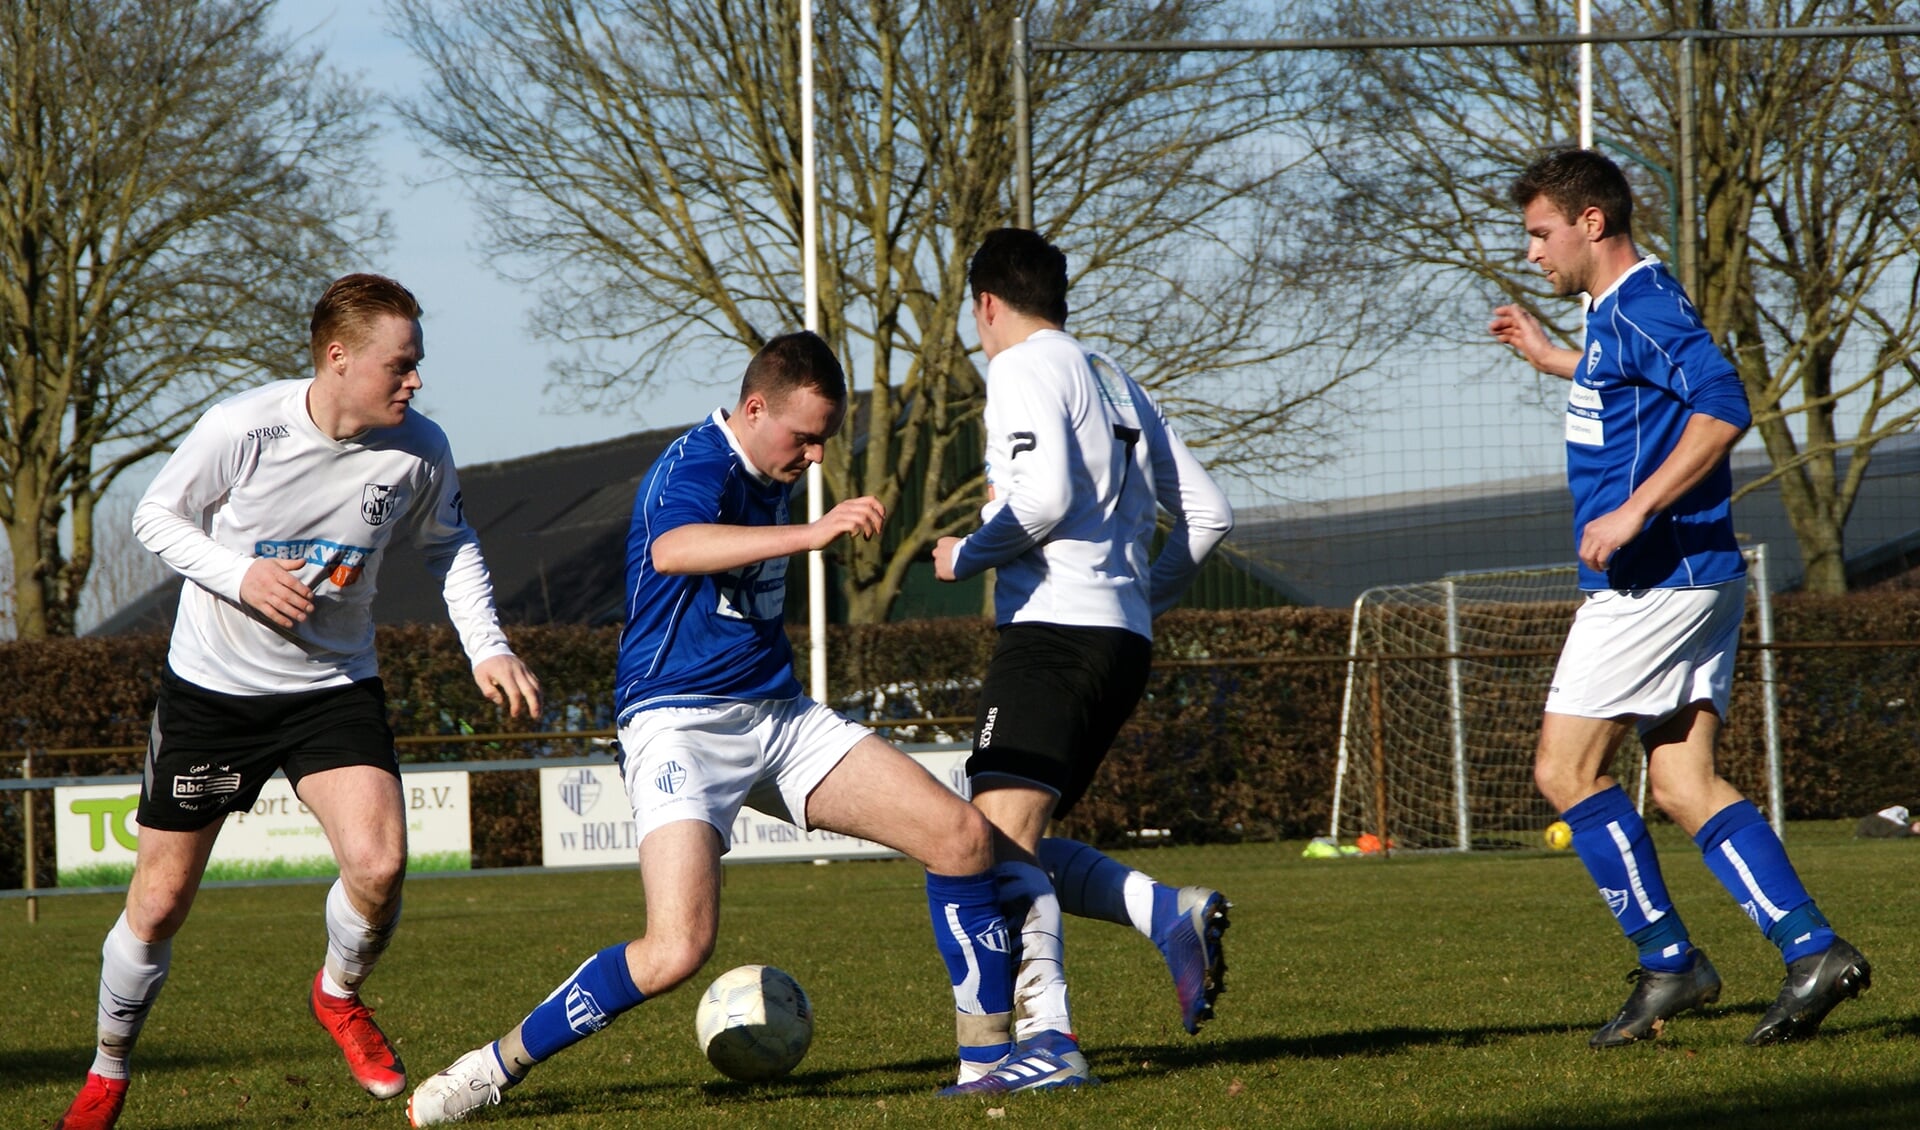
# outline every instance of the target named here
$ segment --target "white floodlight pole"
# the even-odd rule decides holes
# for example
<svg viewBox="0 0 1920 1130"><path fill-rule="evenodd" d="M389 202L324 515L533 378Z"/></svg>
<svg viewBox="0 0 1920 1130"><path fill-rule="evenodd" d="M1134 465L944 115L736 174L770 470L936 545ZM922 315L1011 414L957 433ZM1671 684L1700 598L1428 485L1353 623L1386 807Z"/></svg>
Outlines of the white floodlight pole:
<svg viewBox="0 0 1920 1130"><path fill-rule="evenodd" d="M802 141L802 256L805 329L819 332L818 253L818 218L814 123L814 37L812 0L804 0L800 7L800 114ZM823 551L815 550L808 553L810 692L815 701L827 702L827 650L826 571ZM808 522L818 522L824 514L824 476L820 464L812 464L807 471Z"/></svg>
<svg viewBox="0 0 1920 1130"><path fill-rule="evenodd" d="M1592 96L1593 46L1591 42L1582 42L1578 48L1578 52L1579 146L1583 149L1592 149L1594 145L1593 134L1593 101ZM1577 0L1579 35L1589 35L1592 31L1591 0Z"/></svg>

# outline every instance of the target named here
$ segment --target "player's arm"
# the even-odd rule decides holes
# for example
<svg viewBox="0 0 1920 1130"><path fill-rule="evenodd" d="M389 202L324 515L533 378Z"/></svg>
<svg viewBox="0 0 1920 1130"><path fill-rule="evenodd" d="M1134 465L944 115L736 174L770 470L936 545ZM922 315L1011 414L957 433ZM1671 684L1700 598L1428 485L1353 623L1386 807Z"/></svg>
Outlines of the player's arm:
<svg viewBox="0 0 1920 1130"><path fill-rule="evenodd" d="M1488 330L1496 340L1512 348L1525 360L1540 372L1565 379L1572 379L1582 355L1579 350L1558 346L1553 343L1537 319L1517 305L1503 305L1494 310Z"/></svg>
<svg viewBox="0 0 1920 1130"><path fill-rule="evenodd" d="M1581 561L1595 570L1604 571L1612 555L1639 535L1653 518L1687 494L1725 460L1743 433L1744 427L1698 412L1690 417L1678 442L1667 458L1629 497L1621 507L1588 523L1583 530L1578 554Z"/></svg>
<svg viewBox="0 0 1920 1130"><path fill-rule="evenodd" d="M429 572L440 579L449 617L468 656L475 684L488 700L507 709L510 716L539 718L543 705L540 681L513 652L499 621L491 580L476 533L465 519L463 496L450 450L444 449L431 467L431 479L415 523L415 542L424 552Z"/></svg>
<svg viewBox="0 0 1920 1130"><path fill-rule="evenodd" d="M204 414L164 465L137 504L131 525L135 537L174 571L208 591L250 609L279 627L289 628L312 613L311 590L294 575L307 565L303 560L277 560L254 557L219 544L201 527L200 516L225 497L239 476L239 442L228 427L223 411L217 406Z"/></svg>
<svg viewBox="0 0 1920 1130"><path fill-rule="evenodd" d="M664 575L699 575L720 573L768 560L824 549L843 536L858 536L868 539L878 535L886 517L883 505L875 498L865 496L840 502L814 523L759 526L716 523L694 523L675 526L651 538L649 551L654 571Z"/></svg>
<svg viewBox="0 0 1920 1130"><path fill-rule="evenodd" d="M1148 425L1156 498L1175 520L1152 564L1148 583L1153 615L1157 616L1175 606L1198 573L1206 558L1233 527L1232 509L1223 491L1167 423L1156 402L1142 390L1137 390L1136 403L1143 405L1143 419Z"/></svg>
<svg viewBox="0 0 1920 1130"><path fill-rule="evenodd" d="M1751 423L1751 408L1738 375L1696 320L1676 315L1658 325L1632 327L1636 332L1625 337L1635 369L1685 403L1692 411L1672 452L1631 494L1621 507L1592 521L1582 530L1578 557L1591 568L1602 571L1614 553L1637 537L1655 517L1682 498L1724 462Z"/></svg>
<svg viewBox="0 0 1920 1130"><path fill-rule="evenodd" d="M1067 515L1073 500L1070 450L1074 441L1067 405L1049 370L1022 370L1016 378L990 382L987 427L1002 430L1007 456L1004 473L996 465L996 476L1004 486L1005 501L977 531L966 538L940 538L934 550L936 577L945 581L962 580L1011 561L1045 540Z"/></svg>

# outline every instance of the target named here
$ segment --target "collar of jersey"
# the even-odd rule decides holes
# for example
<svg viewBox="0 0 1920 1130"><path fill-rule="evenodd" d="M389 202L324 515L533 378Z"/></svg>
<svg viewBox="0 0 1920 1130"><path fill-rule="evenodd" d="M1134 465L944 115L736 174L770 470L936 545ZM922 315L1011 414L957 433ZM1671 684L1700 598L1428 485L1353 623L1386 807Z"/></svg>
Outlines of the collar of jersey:
<svg viewBox="0 0 1920 1130"><path fill-rule="evenodd" d="M751 460L726 422L730 418L725 408L715 408L710 418L749 475L762 486L774 482L772 476L761 471Z"/></svg>
<svg viewBox="0 0 1920 1130"><path fill-rule="evenodd" d="M336 439L321 429L311 415L309 399L315 378L309 377L296 382L300 385L294 410L290 415L294 417L298 426L303 427L310 437L339 450L358 445L373 429L365 429L345 439Z"/></svg>
<svg viewBox="0 0 1920 1130"><path fill-rule="evenodd" d="M1597 308L1600 303L1613 294L1631 277L1644 268L1648 268L1661 262L1656 256L1650 254L1645 256L1621 275L1601 294L1590 298L1588 306L1589 311Z"/></svg>

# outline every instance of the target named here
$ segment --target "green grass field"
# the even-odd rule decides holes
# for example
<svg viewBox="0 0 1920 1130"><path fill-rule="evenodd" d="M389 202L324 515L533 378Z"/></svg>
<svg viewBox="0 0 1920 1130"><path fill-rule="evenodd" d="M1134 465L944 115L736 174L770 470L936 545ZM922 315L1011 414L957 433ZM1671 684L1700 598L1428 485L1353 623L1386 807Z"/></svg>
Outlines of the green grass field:
<svg viewBox="0 0 1920 1130"><path fill-rule="evenodd" d="M709 974L749 961L780 965L810 990L819 1020L813 1050L792 1077L776 1085L747 1086L718 1078L695 1047L691 1019L700 984L647 1004L544 1066L475 1125L572 1128L733 1126L1464 1127L1867 1127L1911 1125L1920 1115L1920 1018L1909 972L1920 955L1920 902L1912 894L1920 844L1852 840L1842 825L1794 825L1788 840L1808 884L1832 919L1874 962L1875 988L1835 1012L1815 1042L1756 1050L1741 1043L1779 987L1779 957L1707 874L1694 851L1670 828L1659 829L1669 883L1693 933L1727 979L1718 1007L1677 1019L1658 1042L1596 1054L1585 1037L1624 1000L1632 957L1572 854L1302 861L1298 844L1155 850L1125 856L1170 881L1215 884L1237 901L1227 947L1231 970L1217 1020L1192 1039L1179 1030L1170 984L1155 950L1134 932L1104 923L1069 922L1069 966L1079 1035L1103 1087L982 1102L933 1099L951 1069L951 1002L929 935L919 873L906 862L742 866L728 870L721 941ZM206 891L176 945L172 976L141 1040L124 1128L406 1126L402 1099L377 1104L357 1089L305 1008L306 987L321 957L321 885ZM637 871L421 880L409 884L403 928L367 993L417 1079L506 1029L592 951L636 932L642 922ZM111 895L43 899L39 925L27 926L23 903L0 901L0 1127L45 1127L62 1111L90 1061L99 944L119 905Z"/></svg>

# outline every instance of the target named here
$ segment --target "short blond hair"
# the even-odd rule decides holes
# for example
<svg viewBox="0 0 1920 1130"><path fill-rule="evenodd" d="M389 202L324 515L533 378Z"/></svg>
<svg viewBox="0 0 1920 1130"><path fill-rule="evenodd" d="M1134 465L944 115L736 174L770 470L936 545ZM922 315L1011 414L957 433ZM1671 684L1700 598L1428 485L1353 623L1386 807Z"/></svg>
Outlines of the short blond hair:
<svg viewBox="0 0 1920 1130"><path fill-rule="evenodd" d="M395 279L373 273L356 273L341 277L330 284L315 306L310 324L310 347L312 362L316 369L323 363L326 348L335 340L355 349L364 343L374 322L383 315L396 315L415 322L421 318L422 310L415 296Z"/></svg>

